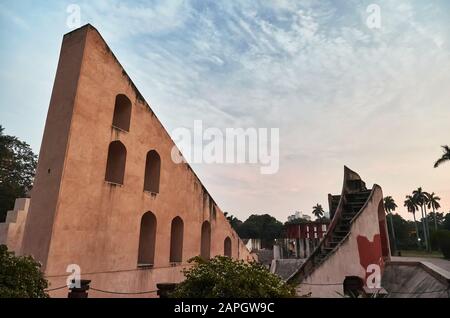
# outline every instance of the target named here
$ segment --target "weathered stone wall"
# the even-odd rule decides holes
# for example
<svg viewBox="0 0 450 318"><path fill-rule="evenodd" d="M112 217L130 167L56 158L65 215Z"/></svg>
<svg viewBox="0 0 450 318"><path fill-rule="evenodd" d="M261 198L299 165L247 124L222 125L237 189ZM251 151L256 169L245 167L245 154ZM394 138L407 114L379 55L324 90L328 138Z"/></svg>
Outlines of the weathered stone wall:
<svg viewBox="0 0 450 318"><path fill-rule="evenodd" d="M20 254L24 233L26 221L28 213L29 208L30 200L29 198L17 198L13 210L7 212L7 216L5 222L0 224L0 244L7 245L9 251L13 251L17 254Z"/></svg>
<svg viewBox="0 0 450 318"><path fill-rule="evenodd" d="M174 143L149 106L142 97L99 33L92 26L88 25L65 36L63 44L39 159L37 175L31 201L30 215L22 253L35 255L44 265L46 274L54 287L65 283L67 264L78 264L82 271L82 278L92 279L92 286L101 289L116 291L131 291L154 290L157 282L179 282L183 277L180 271L190 258L200 254L201 230L202 223L207 219L211 225L211 256L224 254L224 239L229 236L232 241L232 257L246 260L252 257L188 164L175 164L170 157ZM157 218L154 268L141 270L137 265L141 216L150 210ZM122 186L105 182L105 173L109 144L117 139L127 148L124 182ZM146 156L150 150L156 150L161 158L161 167L159 193L153 194L143 191ZM171 223L176 216L183 218L184 226L182 263L174 267L169 263ZM131 122L129 133L112 127L115 99L118 94L125 94L132 102ZM64 296L67 291L61 290L52 295ZM100 296L118 296L104 294Z"/></svg>
<svg viewBox="0 0 450 318"><path fill-rule="evenodd" d="M380 265L381 270L383 270L384 261L383 259L378 212L383 199L383 194L381 188L375 184L373 194L370 198L368 203L353 222L351 226L350 233L345 242L331 255L297 286L297 295L305 295L311 293L311 297L340 297L344 294L343 285L344 279L348 276L357 276L366 282L367 271L367 263Z"/></svg>
<svg viewBox="0 0 450 318"><path fill-rule="evenodd" d="M383 277L382 282L383 287L387 290L389 298L450 298L450 272L447 271L429 262L423 261L412 261L403 259L400 261L392 261L387 263Z"/></svg>

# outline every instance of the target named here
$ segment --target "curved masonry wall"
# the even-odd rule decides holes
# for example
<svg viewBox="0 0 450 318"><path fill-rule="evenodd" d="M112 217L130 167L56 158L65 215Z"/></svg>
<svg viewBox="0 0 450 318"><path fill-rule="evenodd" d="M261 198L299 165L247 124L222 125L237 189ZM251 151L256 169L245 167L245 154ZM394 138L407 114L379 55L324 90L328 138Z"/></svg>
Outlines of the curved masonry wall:
<svg viewBox="0 0 450 318"><path fill-rule="evenodd" d="M340 297L344 294L343 287L343 283L346 276L357 276L366 281L366 269L368 264L379 264L382 272L384 265L380 236L378 212L379 205L383 198L383 194L381 188L375 185L374 193L365 207L352 223L350 233L345 242L331 255L297 286L297 294L301 296L311 293L311 297Z"/></svg>

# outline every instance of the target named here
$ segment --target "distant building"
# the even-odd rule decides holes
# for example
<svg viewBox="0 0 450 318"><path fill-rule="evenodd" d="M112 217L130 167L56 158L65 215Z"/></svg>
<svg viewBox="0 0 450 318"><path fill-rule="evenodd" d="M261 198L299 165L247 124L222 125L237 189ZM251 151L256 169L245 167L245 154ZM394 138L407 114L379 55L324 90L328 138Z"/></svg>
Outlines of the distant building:
<svg viewBox="0 0 450 318"><path fill-rule="evenodd" d="M284 258L307 258L319 243L327 231L329 223L328 219L323 221L309 221L298 223L287 224L285 227L286 237L284 241Z"/></svg>
<svg viewBox="0 0 450 318"><path fill-rule="evenodd" d="M299 219L304 219L309 221L311 220L311 216L301 213L303 212L297 211L292 215L288 216L288 221L293 221Z"/></svg>
<svg viewBox="0 0 450 318"><path fill-rule="evenodd" d="M257 239L253 238L254 239L244 239L242 240L249 251L253 251L262 249L261 239Z"/></svg>

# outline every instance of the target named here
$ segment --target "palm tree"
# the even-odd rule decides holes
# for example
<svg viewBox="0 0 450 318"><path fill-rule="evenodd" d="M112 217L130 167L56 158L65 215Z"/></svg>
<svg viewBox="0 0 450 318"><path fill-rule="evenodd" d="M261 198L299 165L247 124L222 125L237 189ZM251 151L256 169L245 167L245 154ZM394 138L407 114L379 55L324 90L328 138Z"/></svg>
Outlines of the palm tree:
<svg viewBox="0 0 450 318"><path fill-rule="evenodd" d="M421 187L417 188L419 189L413 191L413 199L416 204L417 205L421 207L422 221L423 228L426 247L426 248L429 252L430 249L430 244L428 228L427 223L426 206L428 199L428 193L423 191Z"/></svg>
<svg viewBox="0 0 450 318"><path fill-rule="evenodd" d="M312 214L316 216L319 220L324 215L324 211L321 205L320 204L316 204L313 208Z"/></svg>
<svg viewBox="0 0 450 318"><path fill-rule="evenodd" d="M443 146L442 146L444 154L435 162L434 167L435 168L436 168L443 163L450 160L450 147L447 145Z"/></svg>
<svg viewBox="0 0 450 318"><path fill-rule="evenodd" d="M438 201L440 201L440 197L436 196L434 192L432 192L432 193L428 195L428 208L433 209L434 221L435 227L435 231L437 231L437 225L436 210L440 208L440 205Z"/></svg>
<svg viewBox="0 0 450 318"><path fill-rule="evenodd" d="M393 242L393 245L394 253L397 249L396 244L396 240L394 228L393 223L393 218L392 211L396 211L394 210L398 207L397 206L394 200L391 196L388 196L384 198L384 205L385 209L388 213L390 215L391 221L391 230Z"/></svg>
<svg viewBox="0 0 450 318"><path fill-rule="evenodd" d="M413 215L414 223L416 230L417 242L419 247L420 247L420 243L419 234L418 228L416 220L415 213L418 209L418 207L413 198L411 195L406 195L406 199L404 202L404 206L407 208L408 212L412 213Z"/></svg>

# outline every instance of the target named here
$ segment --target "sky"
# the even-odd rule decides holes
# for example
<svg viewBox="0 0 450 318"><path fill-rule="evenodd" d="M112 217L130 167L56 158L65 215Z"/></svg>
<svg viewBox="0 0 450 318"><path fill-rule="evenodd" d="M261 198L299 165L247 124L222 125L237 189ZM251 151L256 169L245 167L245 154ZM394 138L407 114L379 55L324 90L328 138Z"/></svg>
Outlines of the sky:
<svg viewBox="0 0 450 318"><path fill-rule="evenodd" d="M18 1L0 0L0 122L6 132L28 142L37 154L40 146L63 34L72 31L70 4L79 5L81 25L90 23L98 29L169 133L180 127L192 128L195 120L202 120L205 127L230 128L280 128L280 161L278 174L262 175L257 164L193 164L194 169L221 209L245 220L250 214L268 213L283 221L297 210L309 214L317 202L328 210L327 193L340 194L344 164L358 172L370 187L375 183L381 186L385 195L391 195L399 207L396 212L411 220L403 205L404 197L421 185L425 191L437 193L441 198L442 211L450 212L450 162L434 170L432 163L443 154L439 146L450 144L450 1L440 1L224 1L129 1L107 0L85 1ZM375 3L380 10L380 28L370 28L366 22L371 13L366 8Z"/></svg>

